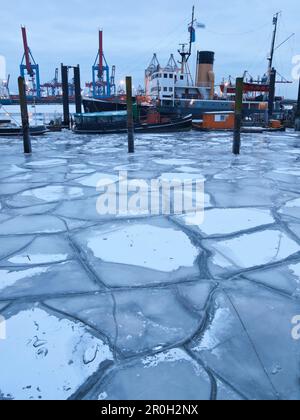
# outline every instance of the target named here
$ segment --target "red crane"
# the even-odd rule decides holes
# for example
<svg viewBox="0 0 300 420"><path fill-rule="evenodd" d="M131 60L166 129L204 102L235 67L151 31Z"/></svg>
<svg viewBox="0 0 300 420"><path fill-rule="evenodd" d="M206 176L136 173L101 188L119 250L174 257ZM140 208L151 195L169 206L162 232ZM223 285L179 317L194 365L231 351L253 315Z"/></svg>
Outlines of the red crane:
<svg viewBox="0 0 300 420"><path fill-rule="evenodd" d="M40 75L39 70L39 65L35 61L28 45L26 29L23 25L21 28L22 32L22 36L23 42L24 52L22 60L20 67L20 75L25 78L27 73L29 77L29 86L26 82L27 92L30 96L34 96L41 97Z"/></svg>
<svg viewBox="0 0 300 420"><path fill-rule="evenodd" d="M27 72L30 77L34 77L34 70L33 72L30 56L30 50L28 44L27 38L26 27L22 26L21 28L22 32L23 43L24 49L24 54Z"/></svg>
<svg viewBox="0 0 300 420"><path fill-rule="evenodd" d="M99 32L99 75L98 73L99 78L101 78L103 74L103 32L101 29Z"/></svg>

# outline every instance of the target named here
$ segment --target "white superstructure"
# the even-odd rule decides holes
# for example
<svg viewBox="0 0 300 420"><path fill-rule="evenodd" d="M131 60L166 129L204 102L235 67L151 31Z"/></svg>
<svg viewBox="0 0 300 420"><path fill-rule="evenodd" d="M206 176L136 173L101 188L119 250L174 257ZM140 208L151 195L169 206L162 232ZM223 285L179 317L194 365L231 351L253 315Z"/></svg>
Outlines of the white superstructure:
<svg viewBox="0 0 300 420"><path fill-rule="evenodd" d="M155 101L159 101L162 106L173 106L180 103L181 106L192 106L194 101L211 99L212 83L208 83L204 85L200 83L195 84L187 63L185 62L179 66L177 64L172 54L165 68L160 65L155 53L154 56L149 66L146 71L146 80L145 84L146 90L146 95Z"/></svg>

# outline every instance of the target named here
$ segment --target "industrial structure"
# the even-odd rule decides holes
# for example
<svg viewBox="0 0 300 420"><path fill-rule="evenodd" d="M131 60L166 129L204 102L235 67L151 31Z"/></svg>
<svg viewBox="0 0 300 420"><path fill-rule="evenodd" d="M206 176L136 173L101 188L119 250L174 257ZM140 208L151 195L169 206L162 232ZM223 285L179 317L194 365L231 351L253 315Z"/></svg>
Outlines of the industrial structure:
<svg viewBox="0 0 300 420"><path fill-rule="evenodd" d="M92 82L85 85L89 90L89 95L96 99L108 98L112 96L116 95L116 91L115 76L116 67L114 65L110 74L110 68L104 54L103 39L103 32L101 29L99 32L99 45L97 55L94 63L92 67Z"/></svg>
<svg viewBox="0 0 300 420"><path fill-rule="evenodd" d="M10 75L8 75L7 79L1 80L0 81L0 99L2 99L7 100L10 96L9 85L10 79Z"/></svg>
<svg viewBox="0 0 300 420"><path fill-rule="evenodd" d="M26 28L23 26L21 27L22 35L24 52L20 66L20 74L26 81L26 92L29 97L33 97L40 98L41 96L41 91L40 74L39 65L35 61L28 44Z"/></svg>

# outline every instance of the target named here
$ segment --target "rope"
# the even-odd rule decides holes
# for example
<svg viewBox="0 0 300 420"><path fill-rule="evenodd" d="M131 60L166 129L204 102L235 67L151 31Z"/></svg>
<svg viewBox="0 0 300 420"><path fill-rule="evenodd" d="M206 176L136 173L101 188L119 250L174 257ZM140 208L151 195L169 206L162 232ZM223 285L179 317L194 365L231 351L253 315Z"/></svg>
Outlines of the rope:
<svg viewBox="0 0 300 420"><path fill-rule="evenodd" d="M11 114L2 104L1 110L2 108L6 114L17 124L19 125L19 123Z"/></svg>

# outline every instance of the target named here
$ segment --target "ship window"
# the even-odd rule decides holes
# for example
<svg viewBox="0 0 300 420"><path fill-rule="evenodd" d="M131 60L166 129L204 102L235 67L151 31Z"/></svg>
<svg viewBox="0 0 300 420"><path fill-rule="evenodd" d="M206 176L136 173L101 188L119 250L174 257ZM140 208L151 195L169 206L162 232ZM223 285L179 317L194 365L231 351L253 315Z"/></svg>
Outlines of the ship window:
<svg viewBox="0 0 300 420"><path fill-rule="evenodd" d="M169 89L170 92L173 92L173 88L171 86Z"/></svg>
<svg viewBox="0 0 300 420"><path fill-rule="evenodd" d="M172 80L173 78L173 74L170 74L169 76Z"/></svg>
<svg viewBox="0 0 300 420"><path fill-rule="evenodd" d="M228 116L226 115L216 115L215 118L215 122L225 122L227 120Z"/></svg>
<svg viewBox="0 0 300 420"><path fill-rule="evenodd" d="M182 74L180 77L180 80L184 80L184 76Z"/></svg>
<svg viewBox="0 0 300 420"><path fill-rule="evenodd" d="M168 90L168 88L166 87L164 87L164 92L167 92Z"/></svg>
<svg viewBox="0 0 300 420"><path fill-rule="evenodd" d="M168 78L168 74L165 73L164 76L164 78Z"/></svg>

